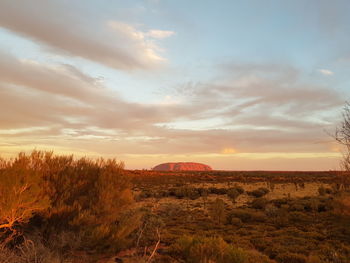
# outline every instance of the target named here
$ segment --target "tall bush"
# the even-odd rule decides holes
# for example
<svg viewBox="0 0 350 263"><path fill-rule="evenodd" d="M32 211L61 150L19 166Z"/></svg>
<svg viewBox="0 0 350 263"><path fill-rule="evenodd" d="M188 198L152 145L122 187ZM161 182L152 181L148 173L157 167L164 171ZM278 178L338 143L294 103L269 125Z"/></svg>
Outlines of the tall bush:
<svg viewBox="0 0 350 263"><path fill-rule="evenodd" d="M43 183L42 178L37 166L37 155L34 153L28 157L24 154L19 154L17 158L8 162L1 159L0 180L0 241L7 243L13 240L16 236L21 235L21 227L29 221L35 213L38 213L43 211L49 207L49 202L48 198L44 196L42 189Z"/></svg>

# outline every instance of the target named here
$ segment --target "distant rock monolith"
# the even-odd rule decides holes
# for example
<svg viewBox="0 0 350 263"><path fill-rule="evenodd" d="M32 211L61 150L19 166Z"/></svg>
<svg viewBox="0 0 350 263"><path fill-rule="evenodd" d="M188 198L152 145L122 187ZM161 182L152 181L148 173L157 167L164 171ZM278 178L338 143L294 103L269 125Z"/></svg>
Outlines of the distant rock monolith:
<svg viewBox="0 0 350 263"><path fill-rule="evenodd" d="M213 169L209 166L204 164L191 162L177 162L175 163L166 163L160 164L154 167L153 170L156 171L210 171Z"/></svg>

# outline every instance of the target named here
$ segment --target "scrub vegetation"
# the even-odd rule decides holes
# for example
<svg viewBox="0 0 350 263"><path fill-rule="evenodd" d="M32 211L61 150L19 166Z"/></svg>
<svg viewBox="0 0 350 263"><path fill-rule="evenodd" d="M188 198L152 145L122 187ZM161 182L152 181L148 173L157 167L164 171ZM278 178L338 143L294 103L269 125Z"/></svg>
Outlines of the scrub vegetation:
<svg viewBox="0 0 350 263"><path fill-rule="evenodd" d="M129 171L123 169L123 164L114 160L75 158L71 156L57 156L50 152L34 151L29 155L22 153L12 160L1 160L0 179L0 262L148 262L194 262L202 263L216 262L251 263L255 262L304 263L332 262L347 263L350 258L350 180L347 172L222 172L218 171L196 172L175 172Z"/></svg>

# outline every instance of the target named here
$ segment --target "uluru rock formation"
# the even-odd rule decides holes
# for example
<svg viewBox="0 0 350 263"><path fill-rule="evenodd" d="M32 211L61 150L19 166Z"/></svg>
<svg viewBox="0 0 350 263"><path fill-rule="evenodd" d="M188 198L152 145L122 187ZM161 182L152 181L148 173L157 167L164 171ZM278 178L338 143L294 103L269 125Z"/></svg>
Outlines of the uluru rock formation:
<svg viewBox="0 0 350 263"><path fill-rule="evenodd" d="M213 169L209 166L204 164L192 162L177 162L175 163L166 163L160 164L154 167L153 170L156 171L210 171Z"/></svg>

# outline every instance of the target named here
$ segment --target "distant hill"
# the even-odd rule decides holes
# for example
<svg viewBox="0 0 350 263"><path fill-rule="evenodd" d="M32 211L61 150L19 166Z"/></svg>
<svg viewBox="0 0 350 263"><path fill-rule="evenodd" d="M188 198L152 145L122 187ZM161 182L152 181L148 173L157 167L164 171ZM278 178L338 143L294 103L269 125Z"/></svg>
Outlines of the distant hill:
<svg viewBox="0 0 350 263"><path fill-rule="evenodd" d="M158 165L153 168L154 171L210 171L213 169L209 166L204 164L192 162L178 162L174 163L163 163Z"/></svg>

